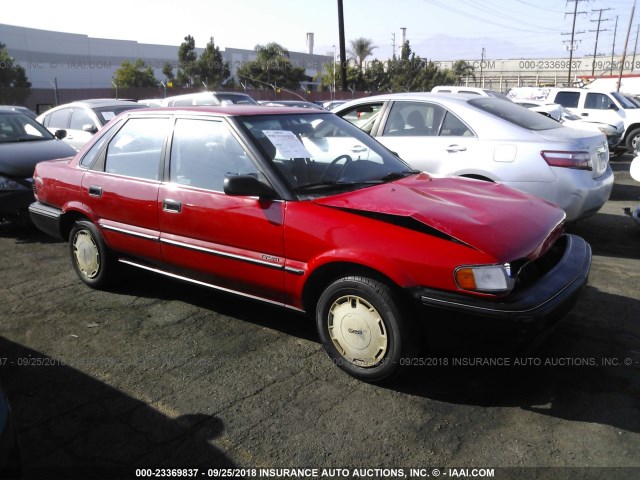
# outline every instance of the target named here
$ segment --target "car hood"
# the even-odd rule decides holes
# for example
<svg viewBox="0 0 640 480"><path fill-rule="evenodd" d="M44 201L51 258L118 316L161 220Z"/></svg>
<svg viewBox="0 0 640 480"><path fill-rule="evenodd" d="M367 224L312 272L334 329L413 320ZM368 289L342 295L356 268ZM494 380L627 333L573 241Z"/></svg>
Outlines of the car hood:
<svg viewBox="0 0 640 480"><path fill-rule="evenodd" d="M561 209L545 201L503 185L476 180L459 178L432 178L426 174L419 174L394 182L316 200L317 204L337 208L391 223L398 224L444 238L463 243L494 257L499 261L511 261L524 258L535 258L545 251L561 232L565 214Z"/></svg>
<svg viewBox="0 0 640 480"><path fill-rule="evenodd" d="M38 162L65 157L74 156L77 152L71 146L64 142L57 140L40 140L38 141L32 141L0 144L0 174L15 177L29 177L33 175L35 166Z"/></svg>

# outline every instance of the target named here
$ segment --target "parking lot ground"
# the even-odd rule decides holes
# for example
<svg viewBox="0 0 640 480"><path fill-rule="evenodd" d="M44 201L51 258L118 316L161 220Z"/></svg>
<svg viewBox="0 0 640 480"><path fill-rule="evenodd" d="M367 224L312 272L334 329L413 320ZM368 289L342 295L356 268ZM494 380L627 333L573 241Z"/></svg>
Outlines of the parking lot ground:
<svg viewBox="0 0 640 480"><path fill-rule="evenodd" d="M327 357L317 339L313 322L298 314L140 272L124 270L123 282L109 291L94 291L79 281L70 264L67 246L31 229L2 228L0 236L0 379L8 392L20 436L25 478L136 478L136 469L175 467L198 469L200 479L236 469L348 468L352 479L354 468L399 470L408 477L411 468L420 469L422 479L435 468L452 477L452 468L496 468L496 478L586 478L640 478L640 228L622 214L624 208L640 204L640 186L628 177L629 158L613 162L617 182L612 197L600 213L567 229L591 242L594 254L590 282L572 312L538 348L521 357L505 356L501 347L476 353L473 344L453 343L426 350L404 376L382 387L359 382L342 373Z"/></svg>

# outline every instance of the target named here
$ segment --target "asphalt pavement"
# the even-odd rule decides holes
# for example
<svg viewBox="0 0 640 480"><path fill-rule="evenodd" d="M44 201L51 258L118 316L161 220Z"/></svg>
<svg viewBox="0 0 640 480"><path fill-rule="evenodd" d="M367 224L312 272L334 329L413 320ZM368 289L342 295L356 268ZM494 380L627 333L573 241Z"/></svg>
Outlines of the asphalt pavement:
<svg viewBox="0 0 640 480"><path fill-rule="evenodd" d="M506 356L500 345L477 352L472 344L457 341L458 331L444 344L433 344L404 376L382 387L356 381L334 367L317 339L314 323L299 314L137 271L125 270L122 282L109 291L95 291L81 283L71 267L67 244L49 238L33 229L0 228L0 380L8 392L21 442L25 478L164 478L239 476L250 478L421 478L478 476L508 478L640 478L640 229L622 211L640 203L640 186L628 174L630 157L612 162L617 181L611 198L599 214L567 228L588 240L595 252L589 284L568 316L538 348L521 356Z"/></svg>

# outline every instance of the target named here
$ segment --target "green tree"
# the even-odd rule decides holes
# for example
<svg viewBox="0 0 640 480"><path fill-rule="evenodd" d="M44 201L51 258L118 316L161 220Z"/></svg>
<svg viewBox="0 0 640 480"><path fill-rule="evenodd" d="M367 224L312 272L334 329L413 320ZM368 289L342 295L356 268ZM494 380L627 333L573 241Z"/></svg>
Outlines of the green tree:
<svg viewBox="0 0 640 480"><path fill-rule="evenodd" d="M176 76L176 83L180 86L192 87L194 81L194 77L197 72L197 54L195 50L195 40L191 35L187 35L184 39L184 41L180 46L178 52L178 68Z"/></svg>
<svg viewBox="0 0 640 480"><path fill-rule="evenodd" d="M373 50L378 47L373 45L372 40L361 37L351 41L351 48L348 52L351 57L356 63L357 66L360 71L363 71L364 63L367 57L371 56L373 54Z"/></svg>
<svg viewBox="0 0 640 480"><path fill-rule="evenodd" d="M219 47L215 46L213 37L211 37L197 63L197 75L199 83L206 85L206 89L216 88L223 84L230 76L230 71L228 63L224 61L221 53Z"/></svg>
<svg viewBox="0 0 640 480"><path fill-rule="evenodd" d="M121 62L120 68L115 71L114 76L115 84L122 88L135 87L154 87L158 86L158 82L151 67L146 64L142 59L138 59L133 63L125 60Z"/></svg>
<svg viewBox="0 0 640 480"><path fill-rule="evenodd" d="M464 60L457 60L452 66L452 72L455 77L458 84L462 84L464 79L470 77L475 81L475 70L473 66L468 62Z"/></svg>
<svg viewBox="0 0 640 480"><path fill-rule="evenodd" d="M283 88L295 90L300 87L301 82L311 80L304 72L304 68L295 66L291 63L288 50L276 43L273 42L266 45L256 45L255 50L257 54L254 61L246 63L239 68L237 73L241 80L253 87L262 89L269 88Z"/></svg>
<svg viewBox="0 0 640 480"><path fill-rule="evenodd" d="M369 65L364 74L367 86L368 86L367 90L374 92L385 92L391 90L391 80L384 63L376 59L374 59Z"/></svg>
<svg viewBox="0 0 640 480"><path fill-rule="evenodd" d="M4 44L0 43L0 103L5 104L23 104L29 96L31 92L31 82L28 80L25 69L20 65L16 64L14 58L10 56Z"/></svg>
<svg viewBox="0 0 640 480"><path fill-rule="evenodd" d="M410 45L407 40L402 47L400 58L395 58L389 62L389 66L387 72L390 79L390 89L395 92L430 91L434 86L442 84L450 84L456 80L451 70L445 69L446 70L439 69L435 63L422 58L411 51Z"/></svg>
<svg viewBox="0 0 640 480"><path fill-rule="evenodd" d="M163 65L162 69L162 73L165 77L166 83L172 82L175 78L175 76L173 72L173 67L170 62L165 62Z"/></svg>

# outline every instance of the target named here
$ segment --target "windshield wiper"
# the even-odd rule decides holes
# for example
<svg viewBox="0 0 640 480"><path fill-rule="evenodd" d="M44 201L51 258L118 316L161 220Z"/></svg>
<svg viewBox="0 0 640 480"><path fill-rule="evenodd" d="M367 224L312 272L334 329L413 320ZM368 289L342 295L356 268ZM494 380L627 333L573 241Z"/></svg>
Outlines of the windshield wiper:
<svg viewBox="0 0 640 480"><path fill-rule="evenodd" d="M392 172L380 178L379 180L383 182L396 180L399 179L404 178L408 176L421 173L419 170L407 170L409 171Z"/></svg>
<svg viewBox="0 0 640 480"><path fill-rule="evenodd" d="M310 191L328 189L326 190L337 189L341 189L346 187L365 186L380 184L399 179L421 172L417 170L412 170L410 171L392 172L380 178L375 179L346 182L326 181L304 184L293 188L293 191L297 193Z"/></svg>
<svg viewBox="0 0 640 480"><path fill-rule="evenodd" d="M14 142L25 142L36 141L45 140L45 138L43 137L19 137L15 139L14 138Z"/></svg>
<svg viewBox="0 0 640 480"><path fill-rule="evenodd" d="M305 184L292 188L295 193L327 189L327 190L336 189L341 189L347 187L355 186L365 184L368 182L344 182L326 181L313 183Z"/></svg>

